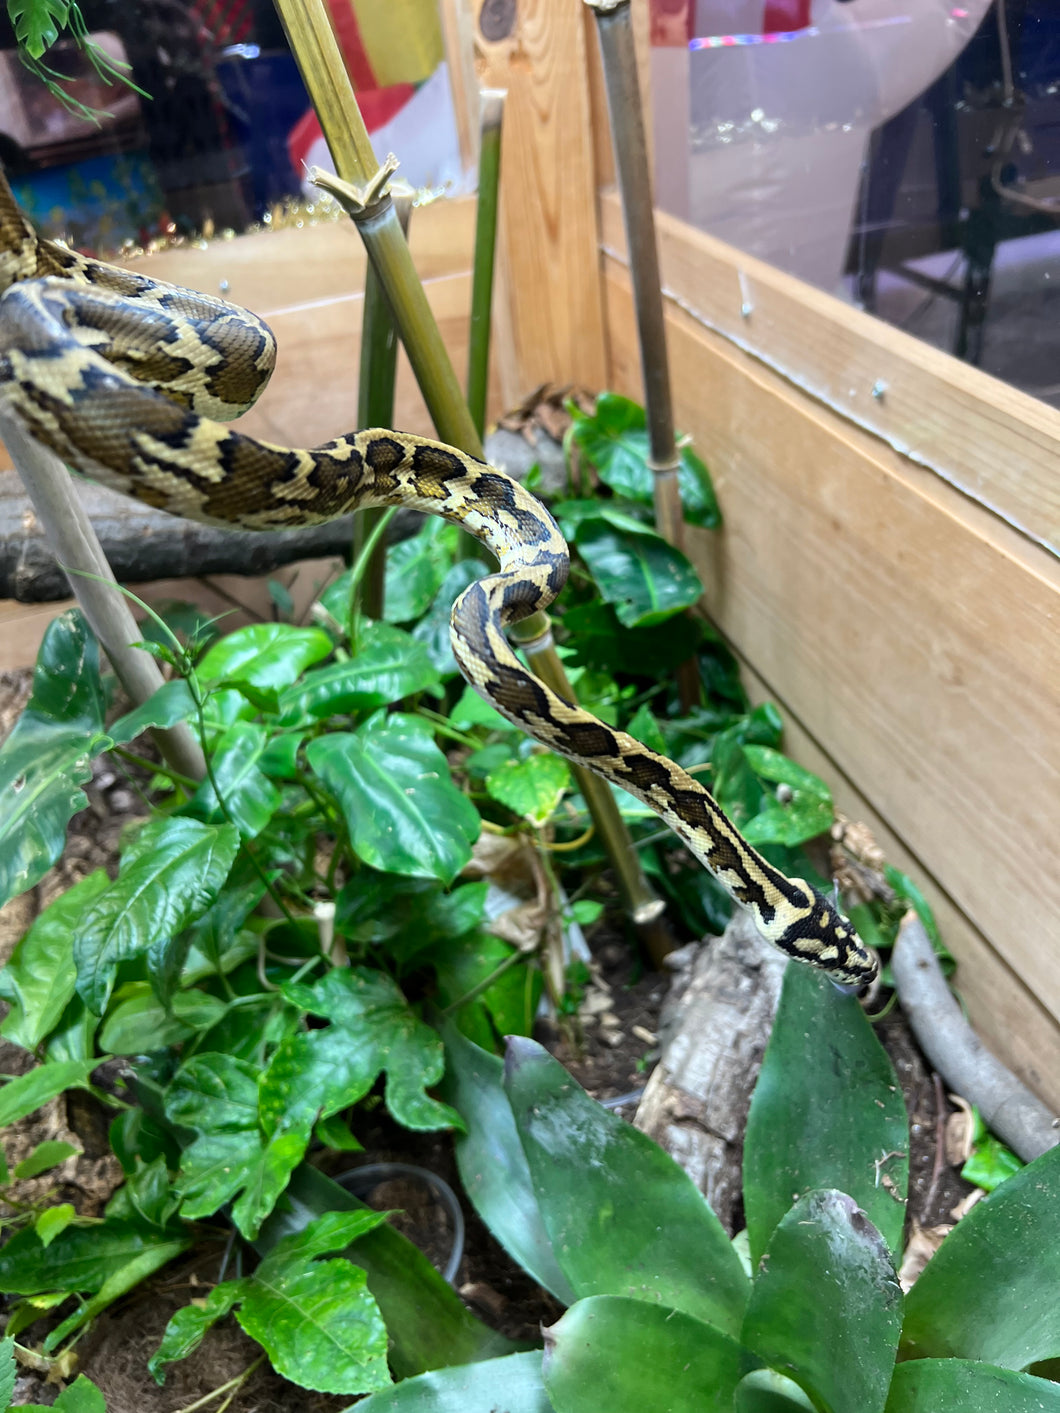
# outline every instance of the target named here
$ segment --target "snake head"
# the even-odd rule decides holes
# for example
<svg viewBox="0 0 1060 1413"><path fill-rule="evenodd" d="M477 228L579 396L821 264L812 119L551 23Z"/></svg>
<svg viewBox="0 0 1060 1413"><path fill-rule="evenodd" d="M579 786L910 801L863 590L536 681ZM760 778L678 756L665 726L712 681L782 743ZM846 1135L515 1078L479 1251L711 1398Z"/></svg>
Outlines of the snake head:
<svg viewBox="0 0 1060 1413"><path fill-rule="evenodd" d="M789 903L796 914L776 937L769 939L788 955L822 970L836 984L859 991L875 980L879 969L878 958L860 940L854 927L833 902L802 879L787 880L791 890Z"/></svg>

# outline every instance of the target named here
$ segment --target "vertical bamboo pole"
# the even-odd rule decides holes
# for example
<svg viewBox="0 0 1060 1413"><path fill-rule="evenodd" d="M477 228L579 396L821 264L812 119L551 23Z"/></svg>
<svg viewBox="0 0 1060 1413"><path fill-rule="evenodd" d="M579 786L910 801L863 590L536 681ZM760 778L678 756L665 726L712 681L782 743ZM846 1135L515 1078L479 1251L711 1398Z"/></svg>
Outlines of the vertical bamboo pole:
<svg viewBox="0 0 1060 1413"><path fill-rule="evenodd" d="M502 125L506 94L504 90L488 89L482 92L479 174L469 342L467 391L469 408L480 437L484 436L488 387L492 300L495 262Z"/></svg>

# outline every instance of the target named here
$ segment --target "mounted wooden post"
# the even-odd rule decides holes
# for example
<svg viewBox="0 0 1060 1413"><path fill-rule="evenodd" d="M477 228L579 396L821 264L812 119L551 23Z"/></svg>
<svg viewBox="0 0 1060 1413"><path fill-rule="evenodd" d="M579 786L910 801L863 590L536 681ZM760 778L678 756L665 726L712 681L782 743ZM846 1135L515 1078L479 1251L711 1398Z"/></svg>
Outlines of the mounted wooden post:
<svg viewBox="0 0 1060 1413"><path fill-rule="evenodd" d="M504 397L510 404L545 381L576 382L593 389L603 387L606 369L596 197L596 183L586 26L582 6L567 0L476 0L476 61L481 84L508 90L502 158L500 233L502 288L497 297L506 304L514 357L511 368L501 370Z"/></svg>

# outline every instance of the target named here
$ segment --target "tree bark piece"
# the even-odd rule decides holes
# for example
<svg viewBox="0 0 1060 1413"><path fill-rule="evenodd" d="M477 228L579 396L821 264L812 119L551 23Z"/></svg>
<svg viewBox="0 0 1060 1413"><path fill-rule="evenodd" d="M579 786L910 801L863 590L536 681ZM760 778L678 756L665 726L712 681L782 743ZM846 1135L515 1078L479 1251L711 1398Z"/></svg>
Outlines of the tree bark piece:
<svg viewBox="0 0 1060 1413"><path fill-rule="evenodd" d="M737 911L722 937L696 949L687 966L679 972L661 1018L662 1058L650 1077L636 1116L636 1125L665 1148L692 1178L730 1233L741 1210L742 1145L748 1110L778 1002L786 959L762 942L747 914Z"/></svg>
<svg viewBox="0 0 1060 1413"><path fill-rule="evenodd" d="M1023 1082L990 1053L965 1019L958 1001L948 987L925 929L913 912L904 918L892 955L892 969L899 999L921 1048L952 1090L978 1108L987 1127L1027 1163L1060 1143L1060 1121Z"/></svg>

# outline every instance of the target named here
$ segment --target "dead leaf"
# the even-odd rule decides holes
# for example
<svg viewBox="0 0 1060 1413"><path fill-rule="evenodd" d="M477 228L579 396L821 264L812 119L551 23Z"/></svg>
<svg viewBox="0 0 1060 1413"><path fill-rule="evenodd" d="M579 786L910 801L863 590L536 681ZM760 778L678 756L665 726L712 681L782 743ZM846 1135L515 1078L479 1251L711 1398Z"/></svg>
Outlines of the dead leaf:
<svg viewBox="0 0 1060 1413"><path fill-rule="evenodd" d="M925 1228L913 1217L909 1238L898 1274L900 1283L904 1293L909 1291L931 1258L938 1249L946 1235L953 1229L949 1223Z"/></svg>

